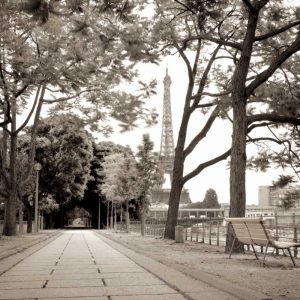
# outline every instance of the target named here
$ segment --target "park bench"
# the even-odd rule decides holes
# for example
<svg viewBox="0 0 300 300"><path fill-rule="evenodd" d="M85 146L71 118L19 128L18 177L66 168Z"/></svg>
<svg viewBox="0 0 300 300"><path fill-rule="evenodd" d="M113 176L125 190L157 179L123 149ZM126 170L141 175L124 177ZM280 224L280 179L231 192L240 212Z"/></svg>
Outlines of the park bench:
<svg viewBox="0 0 300 300"><path fill-rule="evenodd" d="M256 259L258 259L258 256L254 247L255 246L260 246L265 248L263 259L263 265L265 265L265 258L269 247L273 247L274 249L278 249L287 250L290 256L294 266L296 266L295 261L293 257L291 252L291 248L296 247L300 247L300 243L293 242L277 241L272 237L267 229L266 230L265 224L262 218L257 219L243 218L227 218L226 220L231 224L234 232L234 240L230 250L229 257L230 259L236 241L243 243L252 247Z"/></svg>

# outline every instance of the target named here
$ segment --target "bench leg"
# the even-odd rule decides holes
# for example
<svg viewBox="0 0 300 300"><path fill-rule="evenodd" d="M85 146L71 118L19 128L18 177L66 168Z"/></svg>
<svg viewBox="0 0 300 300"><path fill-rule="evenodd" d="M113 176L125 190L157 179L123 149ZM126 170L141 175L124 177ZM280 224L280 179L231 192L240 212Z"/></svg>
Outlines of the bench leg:
<svg viewBox="0 0 300 300"><path fill-rule="evenodd" d="M292 255L290 248L287 248L288 251L294 266L296 267L295 261Z"/></svg>
<svg viewBox="0 0 300 300"><path fill-rule="evenodd" d="M263 260L263 266L265 266L265 258L267 253L268 247L269 246L267 243L265 250Z"/></svg>
<svg viewBox="0 0 300 300"><path fill-rule="evenodd" d="M235 242L236 241L236 237L235 236L230 250L229 257L230 260L231 256Z"/></svg>
<svg viewBox="0 0 300 300"><path fill-rule="evenodd" d="M255 246L251 244L253 251L257 260L259 259L257 255L256 251L254 247Z"/></svg>

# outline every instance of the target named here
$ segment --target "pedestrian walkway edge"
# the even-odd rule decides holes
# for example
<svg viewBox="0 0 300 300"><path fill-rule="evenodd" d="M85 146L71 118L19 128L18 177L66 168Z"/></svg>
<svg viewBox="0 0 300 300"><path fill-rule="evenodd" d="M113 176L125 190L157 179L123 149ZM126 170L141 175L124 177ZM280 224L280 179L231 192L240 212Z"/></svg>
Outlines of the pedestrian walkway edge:
<svg viewBox="0 0 300 300"><path fill-rule="evenodd" d="M1 263L0 266L0 276L9 270L28 256L34 253L44 247L51 242L57 238L61 235L62 231L58 230L52 234L41 239L36 240L32 242L26 244L22 246L1 255L0 258Z"/></svg>
<svg viewBox="0 0 300 300"><path fill-rule="evenodd" d="M210 298L209 293L218 299L265 299L267 296L258 292L238 287L229 286L223 283L224 281L209 274L202 274L201 279L199 279L199 274L193 274L194 272L189 270L188 274L182 270L175 269L171 266L168 266L165 262L161 262L154 258L145 255L143 252L122 243L122 241L116 240L113 237L105 235L95 230L94 232L103 240L113 248L121 252L141 266L158 277L183 294L189 299L200 299L198 294L206 294L208 299Z"/></svg>

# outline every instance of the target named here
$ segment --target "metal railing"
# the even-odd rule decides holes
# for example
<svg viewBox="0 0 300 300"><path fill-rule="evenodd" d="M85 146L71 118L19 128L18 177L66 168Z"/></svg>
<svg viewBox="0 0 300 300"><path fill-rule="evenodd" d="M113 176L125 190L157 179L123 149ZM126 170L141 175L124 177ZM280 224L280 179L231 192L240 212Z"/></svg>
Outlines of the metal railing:
<svg viewBox="0 0 300 300"><path fill-rule="evenodd" d="M178 225L184 226L185 236L185 240L197 243L203 243L211 245L225 246L226 242L227 228L226 222L224 218L207 218L178 219ZM295 242L299 242L300 222L300 215L295 215L295 214L288 216L275 214L274 218L268 218L265 220L266 226L269 230L271 235L277 240ZM163 237L166 223L165 219L158 220L156 219L147 219L145 225L145 236ZM130 226L130 231L132 232L141 233L141 225L140 221L131 221ZM126 227L125 223L117 223L117 231L125 231ZM294 256L297 257L297 250L295 247L294 252ZM263 251L262 247L260 251Z"/></svg>

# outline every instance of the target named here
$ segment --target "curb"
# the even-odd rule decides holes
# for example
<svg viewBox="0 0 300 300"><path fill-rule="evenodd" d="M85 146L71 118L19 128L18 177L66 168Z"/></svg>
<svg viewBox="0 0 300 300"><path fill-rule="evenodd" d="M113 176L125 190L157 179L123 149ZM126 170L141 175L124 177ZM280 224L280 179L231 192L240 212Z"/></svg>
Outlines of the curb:
<svg viewBox="0 0 300 300"><path fill-rule="evenodd" d="M151 259L183 274L191 279L196 281L201 282L217 290L221 293L224 293L237 299L241 299L245 300L252 299L267 299L266 295L248 288L242 287L234 286L228 282L211 274L190 269L186 267L182 266L175 266L171 263L167 261L159 259L154 255L149 254L144 252L143 250L137 249L133 246L127 244L122 241L115 238L110 235L106 235L95 230L95 233L101 237L105 238L114 243L116 243L136 253L147 257ZM194 295L188 294L193 299ZM227 299L225 298L219 298L222 299Z"/></svg>
<svg viewBox="0 0 300 300"><path fill-rule="evenodd" d="M13 267L30 255L34 253L42 248L60 236L62 232L63 231L59 230L48 236L36 240L26 244L22 247L19 247L15 249L5 253L5 254L0 256L0 262L1 260L0 269L0 276L8 271Z"/></svg>
<svg viewBox="0 0 300 300"><path fill-rule="evenodd" d="M59 233L59 231L49 235L33 241L31 241L27 243L23 246L15 248L16 249L11 249L2 254L0 252L0 261L9 257L16 254L21 253L29 248L45 241L51 238Z"/></svg>

